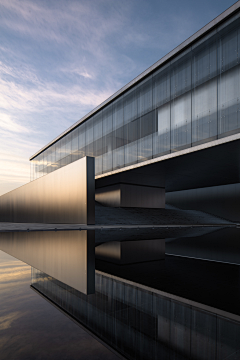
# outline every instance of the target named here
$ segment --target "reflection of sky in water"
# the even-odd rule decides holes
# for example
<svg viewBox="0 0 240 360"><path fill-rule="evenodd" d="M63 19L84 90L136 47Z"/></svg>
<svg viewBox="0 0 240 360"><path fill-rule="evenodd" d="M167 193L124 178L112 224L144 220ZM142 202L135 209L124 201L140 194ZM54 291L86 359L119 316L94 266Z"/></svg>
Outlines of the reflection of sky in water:
<svg viewBox="0 0 240 360"><path fill-rule="evenodd" d="M118 357L60 312L40 296L30 289L31 279L31 267L16 259L0 251L0 356L0 360L45 359L118 359Z"/></svg>

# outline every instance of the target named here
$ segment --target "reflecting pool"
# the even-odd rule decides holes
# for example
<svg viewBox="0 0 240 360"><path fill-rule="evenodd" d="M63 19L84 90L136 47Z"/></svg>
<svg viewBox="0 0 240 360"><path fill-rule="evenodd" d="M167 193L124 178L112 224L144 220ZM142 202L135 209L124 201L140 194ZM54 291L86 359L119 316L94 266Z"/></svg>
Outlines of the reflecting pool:
<svg viewBox="0 0 240 360"><path fill-rule="evenodd" d="M209 232L198 232L198 236L193 237L191 233L184 233L181 238L166 237L166 254L164 259L121 264L96 258L94 263L95 293L87 295L60 279L28 265L0 251L0 360L51 359L126 359L209 360L240 360L240 275L239 242L240 228L220 229ZM63 259L68 256L68 252L58 252L58 240L52 249L51 256L44 257L44 261L52 262L57 269L60 265L63 271L71 269L73 277L85 276L82 270L69 258L68 266L63 267ZM63 247L70 246L69 237L62 236L60 240ZM73 245L72 250L78 260L79 247ZM135 246L132 251L137 251L139 242L135 240ZM40 256L39 252L34 252L34 256Z"/></svg>
<svg viewBox="0 0 240 360"><path fill-rule="evenodd" d="M116 355L83 329L33 291L30 287L31 281L31 267L7 254L0 250L0 360L28 360L42 359L47 360L76 359L92 359L96 360L103 359L111 360L120 359Z"/></svg>

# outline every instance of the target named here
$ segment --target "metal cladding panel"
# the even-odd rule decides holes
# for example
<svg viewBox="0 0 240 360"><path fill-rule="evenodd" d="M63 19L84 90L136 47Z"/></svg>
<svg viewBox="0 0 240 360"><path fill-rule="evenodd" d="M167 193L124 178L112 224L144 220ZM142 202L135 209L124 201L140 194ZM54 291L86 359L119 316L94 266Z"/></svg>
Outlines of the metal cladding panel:
<svg viewBox="0 0 240 360"><path fill-rule="evenodd" d="M86 161L86 192L87 212L87 224L95 224L95 158L93 157L85 157Z"/></svg>
<svg viewBox="0 0 240 360"><path fill-rule="evenodd" d="M95 197L94 158L86 157L74 162L51 173L29 183L0 197L0 221L14 222L57 223L70 223L91 224L95 224Z"/></svg>
<svg viewBox="0 0 240 360"><path fill-rule="evenodd" d="M0 249L24 262L64 283L85 294L91 294L95 292L95 234L94 230L86 231L88 230L78 231L74 230L72 231L52 231L30 232L9 232L0 234Z"/></svg>

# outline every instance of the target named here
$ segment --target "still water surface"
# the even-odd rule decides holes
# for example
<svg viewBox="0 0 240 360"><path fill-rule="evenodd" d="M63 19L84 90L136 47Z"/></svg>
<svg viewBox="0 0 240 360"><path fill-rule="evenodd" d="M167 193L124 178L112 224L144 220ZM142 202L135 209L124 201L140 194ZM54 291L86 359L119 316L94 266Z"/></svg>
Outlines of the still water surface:
<svg viewBox="0 0 240 360"><path fill-rule="evenodd" d="M32 287L42 295L89 329L105 342L111 346L129 360L156 360L160 359L169 360L185 360L189 359L204 360L240 360L240 328L239 317L229 313L165 293L157 291L151 288L96 270L95 277L96 286L95 294L87 296L40 271L32 268ZM147 271L147 263L140 264Z"/></svg>
<svg viewBox="0 0 240 360"><path fill-rule="evenodd" d="M204 235L194 239L189 238L166 242L166 250L171 248L172 255L162 260L132 264L122 266L96 260L95 293L87 296L44 273L0 251L0 360L51 359L115 359L124 358L132 360L186 360L190 359L203 360L240 360L240 312L239 229L232 229L229 234L224 232ZM186 253L193 259L180 256Z"/></svg>
<svg viewBox="0 0 240 360"><path fill-rule="evenodd" d="M31 282L31 267L5 253L0 250L0 360L8 360L59 359L77 359L112 360L120 358L104 346L83 329L76 324L36 293L30 288Z"/></svg>

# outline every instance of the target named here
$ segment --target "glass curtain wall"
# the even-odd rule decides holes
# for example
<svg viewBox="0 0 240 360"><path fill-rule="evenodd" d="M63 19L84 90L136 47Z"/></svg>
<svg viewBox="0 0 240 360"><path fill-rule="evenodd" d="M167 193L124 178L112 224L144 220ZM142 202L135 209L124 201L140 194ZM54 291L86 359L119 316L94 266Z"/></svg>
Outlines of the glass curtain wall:
<svg viewBox="0 0 240 360"><path fill-rule="evenodd" d="M86 155L95 157L96 175L109 172L127 166L131 165L222 137L230 135L240 131L240 68L239 64L240 38L240 22L238 14L230 20L208 34L186 50L149 75L120 96L37 156L31 162L31 180L35 179L81 158Z"/></svg>

